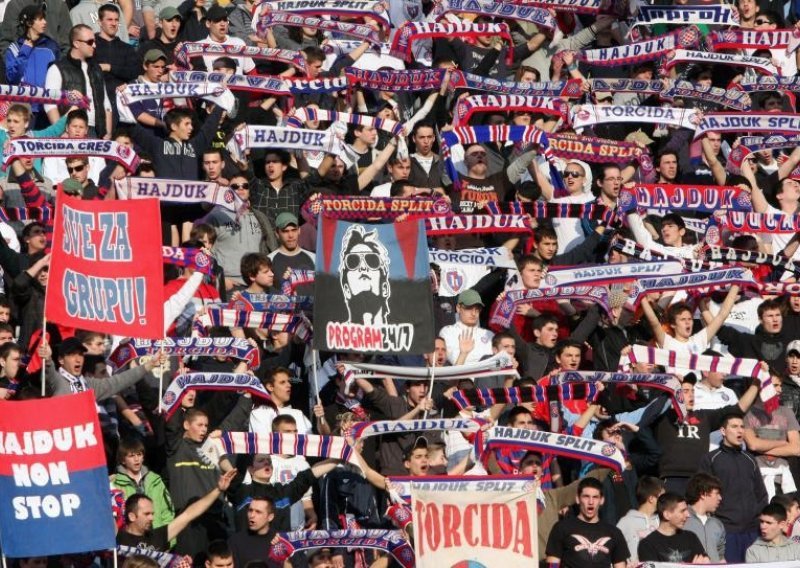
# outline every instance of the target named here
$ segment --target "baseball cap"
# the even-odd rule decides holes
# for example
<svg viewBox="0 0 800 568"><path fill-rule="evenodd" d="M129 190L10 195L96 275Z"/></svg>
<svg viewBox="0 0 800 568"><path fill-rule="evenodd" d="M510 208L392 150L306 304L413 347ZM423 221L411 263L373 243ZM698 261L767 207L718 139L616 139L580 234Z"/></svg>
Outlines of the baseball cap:
<svg viewBox="0 0 800 568"><path fill-rule="evenodd" d="M228 19L228 11L224 8L220 6L215 4L207 11L206 15L206 19L209 21L216 22Z"/></svg>
<svg viewBox="0 0 800 568"><path fill-rule="evenodd" d="M283 212L277 216L276 221L276 227L279 229L285 229L287 226L292 225L299 226L299 222L297 217L293 214L288 212Z"/></svg>
<svg viewBox="0 0 800 568"><path fill-rule="evenodd" d="M476 291L471 289L468 289L459 294L458 299L458 304L461 304L467 307L478 305L484 307L484 304L480 296Z"/></svg>
<svg viewBox="0 0 800 568"><path fill-rule="evenodd" d="M169 6L162 9L159 14L159 18L162 20L171 20L175 18L181 18L181 15L177 8Z"/></svg>
<svg viewBox="0 0 800 568"><path fill-rule="evenodd" d="M786 349L786 353L787 355L792 352L796 352L800 355L800 340L792 340L788 345Z"/></svg>
<svg viewBox="0 0 800 568"><path fill-rule="evenodd" d="M70 337L63 341L59 347L58 352L60 357L79 352L84 353L88 352L86 348L80 340L75 337Z"/></svg>
<svg viewBox="0 0 800 568"><path fill-rule="evenodd" d="M144 60L145 63L153 63L161 59L163 59L166 63L167 58L163 51L156 49L150 49L145 53Z"/></svg>
<svg viewBox="0 0 800 568"><path fill-rule="evenodd" d="M62 188L65 193L69 195L81 195L83 190L82 184L78 181L72 178L68 178L62 182Z"/></svg>

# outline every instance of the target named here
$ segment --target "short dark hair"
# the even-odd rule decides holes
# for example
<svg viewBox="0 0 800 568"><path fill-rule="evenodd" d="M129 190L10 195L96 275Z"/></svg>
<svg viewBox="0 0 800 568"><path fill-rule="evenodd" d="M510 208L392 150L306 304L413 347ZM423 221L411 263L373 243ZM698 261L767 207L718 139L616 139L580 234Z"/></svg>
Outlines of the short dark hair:
<svg viewBox="0 0 800 568"><path fill-rule="evenodd" d="M534 319L531 325L533 330L541 330L545 326L551 323L558 325L558 321L557 318L551 315L541 315L534 318Z"/></svg>
<svg viewBox="0 0 800 568"><path fill-rule="evenodd" d="M650 497L659 497L664 489L664 482L659 478L652 476L644 476L638 479L636 490L636 496L637 506L641 506L646 503Z"/></svg>
<svg viewBox="0 0 800 568"><path fill-rule="evenodd" d="M569 339L560 341L555 348L555 355L558 356L562 354L567 348L577 348L582 353L583 346L580 342Z"/></svg>
<svg viewBox="0 0 800 568"><path fill-rule="evenodd" d="M783 311L784 305L779 299L767 299L760 304L757 309L757 314L760 319L766 311L776 309Z"/></svg>
<svg viewBox="0 0 800 568"><path fill-rule="evenodd" d="M722 492L722 486L721 481L717 477L707 473L701 472L691 477L688 482L686 487L685 494L687 502L692 505L698 502L703 496L711 493L715 490Z"/></svg>
<svg viewBox="0 0 800 568"><path fill-rule="evenodd" d="M660 151L657 155L655 162L656 165L660 165L662 158L669 155L673 155L678 161L679 157L677 151L667 148Z"/></svg>
<svg viewBox="0 0 800 568"><path fill-rule="evenodd" d="M316 46L308 46L302 49L302 51L305 55L306 60L308 63L317 62L324 62L326 58L325 52L320 48Z"/></svg>
<svg viewBox="0 0 800 568"><path fill-rule="evenodd" d="M296 419L290 415L283 414L275 417L272 422L271 427L273 432L278 432L279 427L284 424L297 425Z"/></svg>
<svg viewBox="0 0 800 568"><path fill-rule="evenodd" d="M269 385L274 385L275 380L277 375L284 374L290 378L294 375L291 370L285 367L276 367L264 378L263 382L264 386Z"/></svg>
<svg viewBox="0 0 800 568"><path fill-rule="evenodd" d="M128 515L132 513L135 514L138 512L138 507L140 502L146 500L152 501L152 499L146 495L142 493L135 493L126 499L124 509L126 517L126 522L129 521Z"/></svg>
<svg viewBox="0 0 800 568"><path fill-rule="evenodd" d="M740 420L744 420L744 414L739 411L732 411L725 414L722 418L720 424L720 428L726 428L731 420L739 419Z"/></svg>
<svg viewBox="0 0 800 568"><path fill-rule="evenodd" d="M521 257L517 262L517 267L519 271L523 270L525 268L530 264L535 264L543 268L545 264L540 258L532 254L526 254Z"/></svg>
<svg viewBox="0 0 800 568"><path fill-rule="evenodd" d="M779 522L785 522L788 517L787 509L781 505L777 503L770 503L762 509L760 515L769 516Z"/></svg>
<svg viewBox="0 0 800 568"><path fill-rule="evenodd" d="M87 111L84 109L74 109L67 114L67 119L66 124L68 125L77 120L82 120L88 124L89 119Z"/></svg>
<svg viewBox="0 0 800 568"><path fill-rule="evenodd" d="M178 124L181 121L187 118L192 119L194 114L186 107L176 107L167 112L164 118L164 122L168 132L171 132L173 126Z"/></svg>
<svg viewBox="0 0 800 568"><path fill-rule="evenodd" d="M253 282L254 278L263 267L272 268L272 262L266 254L260 253L247 253L241 258L240 265L240 272L245 283L248 287Z"/></svg>
<svg viewBox="0 0 800 568"><path fill-rule="evenodd" d="M577 495L580 496L584 489L588 488L597 489L602 495L603 487L603 483L597 479L592 477L586 477L581 479L578 485L577 491Z"/></svg>
<svg viewBox="0 0 800 568"><path fill-rule="evenodd" d="M543 226L538 228L534 232L534 238L535 242L539 242L545 238L549 238L554 240L558 240L556 232L551 227Z"/></svg>
<svg viewBox="0 0 800 568"><path fill-rule="evenodd" d="M145 447L141 440L137 438L123 438L120 442L117 451L117 461L120 465L124 459L128 454L140 452L144 453Z"/></svg>
<svg viewBox="0 0 800 568"><path fill-rule="evenodd" d="M214 558L229 558L233 556L232 551L226 540L218 539L210 542L206 550L206 556L208 560L212 560Z"/></svg>
<svg viewBox="0 0 800 568"><path fill-rule="evenodd" d="M98 9L98 15L99 19L102 19L106 13L110 12L114 12L118 15L120 15L119 7L112 3L107 3L103 5Z"/></svg>
<svg viewBox="0 0 800 568"><path fill-rule="evenodd" d="M683 313L688 311L691 315L693 311L686 302L679 302L669 306L666 313L666 322L669 324L674 324L678 316Z"/></svg>
<svg viewBox="0 0 800 568"><path fill-rule="evenodd" d="M659 496L657 503L657 512L660 520L665 520L665 513L673 510L679 503L687 501L684 497L673 492L667 492Z"/></svg>
<svg viewBox="0 0 800 568"><path fill-rule="evenodd" d="M502 331L494 335L492 339L492 347L497 349L503 339L514 339L514 336L510 333L506 331Z"/></svg>
<svg viewBox="0 0 800 568"><path fill-rule="evenodd" d="M518 416L523 415L527 415L532 418L532 414L530 410L522 406L514 406L508 414L507 419L507 423L510 425L515 421Z"/></svg>

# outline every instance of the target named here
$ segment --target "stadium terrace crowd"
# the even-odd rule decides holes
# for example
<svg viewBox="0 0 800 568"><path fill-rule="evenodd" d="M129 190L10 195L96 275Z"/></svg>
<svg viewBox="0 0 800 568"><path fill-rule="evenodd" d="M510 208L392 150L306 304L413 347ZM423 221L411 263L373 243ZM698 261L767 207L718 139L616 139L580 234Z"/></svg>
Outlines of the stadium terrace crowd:
<svg viewBox="0 0 800 568"><path fill-rule="evenodd" d="M622 568L644 562L757 564L800 561L800 268L800 117L797 113L797 3L774 0L649 5L632 0L390 0L271 0L117 0L6 0L1 3L0 172L0 398L16 401L93 391L102 430L119 543L126 568L388 567L407 564L383 550L328 544L281 556L294 531L397 530L413 549L414 514L397 478L523 476L536 478L539 563L545 566ZM184 260L164 263L164 343L156 345L84 329L43 322L51 258L64 243L52 242L57 198L61 193L86 200L116 201L136 195L161 197L161 243ZM311 333L326 333L313 316L320 215L379 225L424 222L428 230L432 341L424 353L312 350ZM362 233L341 259L366 285L357 293L364 327L385 325L388 315L383 249ZM296 451L283 442L268 452L207 452L226 432L253 432L258 440L347 440L340 456ZM485 448L445 419L461 419L512 439L522 431L565 434L572 454L507 442ZM250 389L174 387L176 376L241 377L256 377ZM23 568L110 562L87 555L8 559ZM362 436L366 421L433 421L416 429L386 426L386 435ZM396 373L371 379L353 372L362 364L390 365ZM612 469L593 448L620 450L624 466Z"/></svg>

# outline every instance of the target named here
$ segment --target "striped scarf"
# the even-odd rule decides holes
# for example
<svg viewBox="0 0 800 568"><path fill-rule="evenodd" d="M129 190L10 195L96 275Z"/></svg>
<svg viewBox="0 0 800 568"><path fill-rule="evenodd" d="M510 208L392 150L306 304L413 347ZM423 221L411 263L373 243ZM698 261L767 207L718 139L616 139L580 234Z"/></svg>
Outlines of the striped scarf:
<svg viewBox="0 0 800 568"><path fill-rule="evenodd" d="M8 140L3 150L4 154L3 165L5 170L13 160L29 157L35 158L58 157L64 158L77 155L86 156L95 156L114 161L122 165L130 172L134 172L138 166L140 160L137 154L132 149L110 140L55 138L23 138Z"/></svg>
<svg viewBox="0 0 800 568"><path fill-rule="evenodd" d="M443 23L437 23L408 21L394 32L390 54L407 62L413 61L412 45L413 41L422 39L459 37L460 38L473 38L489 36L499 37L506 41L509 47L506 49L508 65L513 61L513 42L509 26L505 23L475 23L471 22Z"/></svg>
<svg viewBox="0 0 800 568"><path fill-rule="evenodd" d="M108 357L108 362L116 369L121 369L134 360L143 356L151 355L163 350L165 354L172 356L207 356L231 358L247 361L249 369L257 369L260 365L260 353L258 347L251 345L245 338L217 337L215 338L167 338L162 340L134 339L119 345Z"/></svg>
<svg viewBox="0 0 800 568"><path fill-rule="evenodd" d="M737 88L727 89L705 85L695 84L688 81L677 81L660 93L662 99L672 101L675 97L695 99L710 103L718 104L730 108L741 111L750 111L752 107L751 97Z"/></svg>
<svg viewBox="0 0 800 568"><path fill-rule="evenodd" d="M75 106L79 108L85 109L89 108L90 101L85 95L79 94L76 96L74 91L62 91L27 85L0 85L0 100L11 103L45 104L49 103L64 107Z"/></svg>
<svg viewBox="0 0 800 568"><path fill-rule="evenodd" d="M44 223L50 223L53 219L53 209L49 206L41 207L0 207L0 220L7 223L12 222L37 221Z"/></svg>
<svg viewBox="0 0 800 568"><path fill-rule="evenodd" d="M768 254L763 252L755 251L738 250L733 248L710 246L704 250L704 255L708 260L725 262L726 264L735 263L747 263L776 268L792 272L796 275L800 277L800 266L797 266L791 258L779 253Z"/></svg>
<svg viewBox="0 0 800 568"><path fill-rule="evenodd" d="M546 9L528 5L516 4L509 2L497 2L493 0L437 0L427 18L438 20L450 13L465 13L496 17L532 23L539 27L543 27L554 30L558 27L556 19Z"/></svg>
<svg viewBox="0 0 800 568"><path fill-rule="evenodd" d="M413 381L426 380L457 380L470 379L478 377L504 376L519 377L519 373L512 365L512 360L508 354L502 351L490 357L479 362L454 366L438 367L403 367L350 362L343 362L345 382L351 382L356 379L380 379L391 378L397 380L409 380Z"/></svg>
<svg viewBox="0 0 800 568"><path fill-rule="evenodd" d="M547 270L541 288L550 287L579 286L603 286L616 283L633 281L643 276L657 276L679 274L683 271L683 264L675 259L674 261L647 262L594 265L587 265L579 267Z"/></svg>
<svg viewBox="0 0 800 568"><path fill-rule="evenodd" d="M707 291L716 290L725 290L734 285L751 288L758 287L752 276L746 269L737 267L714 270L700 271L689 274L669 275L652 278L641 278L636 281L632 290L626 301L626 306L633 311L638 305L642 296L654 292L662 292L702 288Z"/></svg>
<svg viewBox="0 0 800 568"><path fill-rule="evenodd" d="M259 36L264 37L269 29L275 26L296 27L303 27L350 37L359 40L368 42L374 45L381 45L381 39L378 31L367 25L341 21L335 21L288 12L265 12L260 15L255 24Z"/></svg>
<svg viewBox="0 0 800 568"><path fill-rule="evenodd" d="M642 261L667 260L680 262L683 266L685 271L694 272L720 267L717 264L695 258L687 259L667 255L654 251L643 246L631 239L622 238L616 235L612 241L611 249L621 253L622 254Z"/></svg>
<svg viewBox="0 0 800 568"><path fill-rule="evenodd" d="M353 67L346 67L344 71L348 84L352 87L360 84L364 89L394 92L412 92L438 90L441 86L446 70L442 69L408 70L382 70L376 71L360 69Z"/></svg>
<svg viewBox="0 0 800 568"><path fill-rule="evenodd" d="M765 369L760 361L753 359L700 355L654 348L635 344L627 354L629 364L644 363L662 366L669 368L684 368L705 372L716 372L731 376L745 376L758 380L761 386L760 397L767 412L773 412L779 406L779 397L771 381L769 371Z"/></svg>
<svg viewBox="0 0 800 568"><path fill-rule="evenodd" d="M532 233L527 215L451 215L425 218L427 236L462 235L466 233L473 234L512 233Z"/></svg>
<svg viewBox="0 0 800 568"><path fill-rule="evenodd" d="M204 315L198 318L203 327L231 327L265 329L276 332L285 332L304 336L309 333L307 320L301 315L261 312L257 311L228 309L220 306L208 306Z"/></svg>
<svg viewBox="0 0 800 568"><path fill-rule="evenodd" d="M368 18L377 22L386 32L391 28L385 2L378 0L316 0L312 2L305 0L277 0L266 3L261 3L256 7L253 19L255 29L261 16L275 11L280 12L288 12L296 15L333 16L333 20L337 23L341 20L361 19Z"/></svg>
<svg viewBox="0 0 800 568"><path fill-rule="evenodd" d="M601 9L602 0L525 0L524 5L529 6L535 6L550 10L554 10L557 12L571 12L596 15Z"/></svg>
<svg viewBox="0 0 800 568"><path fill-rule="evenodd" d="M782 77L784 76L760 76L756 77L744 78L736 87L746 92L768 92L783 91L800 92L800 76Z"/></svg>
<svg viewBox="0 0 800 568"><path fill-rule="evenodd" d="M235 213L242 209L244 203L230 187L221 185L215 182L208 182L139 177L127 177L114 182L118 199L147 199L155 197L164 202L181 203L208 203L222 207Z"/></svg>
<svg viewBox="0 0 800 568"><path fill-rule="evenodd" d="M647 40L613 47L578 51L578 59L594 66L616 67L657 60L670 51L680 48L698 47L702 32L695 26L691 25L670 33Z"/></svg>
<svg viewBox="0 0 800 568"><path fill-rule="evenodd" d="M341 112L307 107L301 107L295 109L286 121L286 126L292 128L303 128L305 121L312 121L343 122L353 125L369 126L382 131L387 132L395 136L401 136L403 129L403 124L393 120L376 118L371 116Z"/></svg>
<svg viewBox="0 0 800 568"><path fill-rule="evenodd" d="M486 204L487 211L493 215L508 214L526 214L536 219L557 218L575 218L608 222L613 221L614 210L602 204L594 203L577 204L565 203L548 203L538 201L534 202L490 202Z"/></svg>
<svg viewBox="0 0 800 568"><path fill-rule="evenodd" d="M452 400L459 411L472 407L486 408L499 404L517 406L527 403L547 404L550 399L547 387L539 385L530 386L503 388L477 388L458 390L453 393ZM560 386L557 390L558 396L560 401L573 400L586 400L590 402L599 394L594 384L574 385L564 385Z"/></svg>
<svg viewBox="0 0 800 568"><path fill-rule="evenodd" d="M591 91L595 93L601 91L617 93L659 94L668 86L670 81L662 80L615 79L605 78L587 79L591 86Z"/></svg>
<svg viewBox="0 0 800 568"><path fill-rule="evenodd" d="M496 426L486 432L486 445L482 453L484 454L490 450L498 448L521 448L540 453L548 453L562 456L573 459L590 461L613 469L621 473L625 468L625 458L621 450L613 444L600 441L557 433L499 426Z"/></svg>
<svg viewBox="0 0 800 568"><path fill-rule="evenodd" d="M304 218L312 220L315 226L317 216L322 214L329 218L353 220L368 219L389 219L393 220L400 216L407 215L409 219L431 216L445 215L451 213L450 204L445 198L416 197L408 198L390 198L359 196L342 196L321 194L312 199L307 200L302 207Z"/></svg>
<svg viewBox="0 0 800 568"><path fill-rule="evenodd" d="M710 131L722 133L731 132L768 133L800 134L800 117L793 114L779 114L764 112L753 112L749 113L707 113L695 131L695 140Z"/></svg>
<svg viewBox="0 0 800 568"><path fill-rule="evenodd" d="M565 81L524 83L509 81L504 81L456 70L451 73L450 86L454 89L462 88L472 91L479 91L499 94L533 96L550 97L582 98L584 94L581 87L582 79L572 79Z"/></svg>
<svg viewBox="0 0 800 568"><path fill-rule="evenodd" d="M738 14L731 5L720 5L704 4L700 5L681 6L639 5L637 19L632 23L631 29L643 24L650 26L657 24L669 24L673 25L688 24L704 24L716 26L739 26Z"/></svg>
<svg viewBox="0 0 800 568"><path fill-rule="evenodd" d="M306 73L306 65L304 56L301 52L283 49L263 48L255 46L215 44L200 42L183 42L175 53L175 61L182 67L188 70L191 66L191 59L205 56L243 58L247 58L281 62L295 67L302 72Z"/></svg>
<svg viewBox="0 0 800 568"><path fill-rule="evenodd" d="M162 256L165 263L182 267L190 267L197 271L207 275L213 275L213 259L199 248L176 247L162 246Z"/></svg>
<svg viewBox="0 0 800 568"><path fill-rule="evenodd" d="M765 75L778 75L779 72L770 59L759 57L736 54L709 52L680 49L675 50L665 58L662 68L662 72L666 72L676 65L688 63L713 64L718 64L742 67L752 68Z"/></svg>
<svg viewBox="0 0 800 568"><path fill-rule="evenodd" d="M720 227L736 232L755 233L768 233L772 234L793 233L800 231L800 215L795 215L760 213L749 212L749 213L732 211L722 215L718 215L710 219Z"/></svg>
<svg viewBox="0 0 800 568"><path fill-rule="evenodd" d="M228 75L222 72L188 71L171 71L169 76L170 80L179 83L189 82L194 83L200 83L205 82L222 85L231 90L243 90L265 95L280 96L287 96L291 94L290 86L287 80L281 77L246 75L238 74Z"/></svg>
<svg viewBox="0 0 800 568"><path fill-rule="evenodd" d="M290 557L298 551L311 550L324 547L331 548L355 548L357 553L366 548L388 552L402 568L413 568L415 564L414 550L402 530L368 529L347 529L349 530L327 531L319 530L278 533L277 540L270 545L269 559L281 565Z"/></svg>
<svg viewBox="0 0 800 568"><path fill-rule="evenodd" d="M675 211L680 210L713 213L720 210L733 211L752 211L752 204L749 193L738 187L724 186L718 186L662 184L642 184L629 189L621 190L619 197L619 207L624 211L632 211L636 209L657 209Z"/></svg>
<svg viewBox="0 0 800 568"><path fill-rule="evenodd" d="M217 373L187 373L175 378L164 392L162 399L162 405L165 411L167 420L179 408L182 399L189 390L222 390L245 391L256 397L263 399L270 405L274 406L271 397L258 378L251 374Z"/></svg>
<svg viewBox="0 0 800 568"><path fill-rule="evenodd" d="M436 419L406 420L389 420L369 422L359 422L353 425L350 434L355 440L376 436L391 434L402 434L410 432L426 431L457 431L466 434L474 434L480 430L484 421L462 418L438 418Z"/></svg>
<svg viewBox="0 0 800 568"><path fill-rule="evenodd" d="M223 95L227 90L225 86L219 83L203 82L161 82L157 83L128 83L119 94L119 99L123 104L128 105L147 100L171 98L190 98L195 97L212 99Z"/></svg>
<svg viewBox="0 0 800 568"><path fill-rule="evenodd" d="M568 113L568 106L562 101L550 98L518 95L474 95L458 101L454 113L454 126L466 125L474 113L483 112L495 112L499 109L506 111L520 111L543 114L560 118L566 121Z"/></svg>
<svg viewBox="0 0 800 568"><path fill-rule="evenodd" d="M586 286L582 287L565 286L544 289L522 290L512 290L506 293L503 299L496 303L490 321L491 326L497 326L501 328L510 328L518 305L534 304L538 301L563 300L585 302L589 304L597 304L607 314L611 314L607 288Z"/></svg>
<svg viewBox="0 0 800 568"><path fill-rule="evenodd" d="M715 51L729 49L780 49L788 47L790 38L793 30L740 30L721 30L711 31L706 38L706 45L710 51Z"/></svg>
<svg viewBox="0 0 800 568"><path fill-rule="evenodd" d="M349 463L360 470L360 466L353 449L344 437L303 434L269 433L237 432L223 432L221 438L215 441L222 445L223 454L245 454L252 455L259 454L300 456L335 459Z"/></svg>
<svg viewBox="0 0 800 568"><path fill-rule="evenodd" d="M297 269L291 268L288 278L285 279L282 284L282 293L287 296L293 296L296 289L299 286L313 283L315 279L315 270Z"/></svg>

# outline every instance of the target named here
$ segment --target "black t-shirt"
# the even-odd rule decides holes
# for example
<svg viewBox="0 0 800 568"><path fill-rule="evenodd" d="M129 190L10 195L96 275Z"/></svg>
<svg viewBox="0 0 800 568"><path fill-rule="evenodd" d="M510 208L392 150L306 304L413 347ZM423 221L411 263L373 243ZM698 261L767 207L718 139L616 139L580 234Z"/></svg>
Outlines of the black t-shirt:
<svg viewBox="0 0 800 568"><path fill-rule="evenodd" d="M274 275L274 288L279 294L284 281L283 276L287 268L303 270L315 270L315 261L313 256L308 252L304 250L295 255L286 255L279 250L269 254L273 264L272 268ZM294 294L300 296L313 296L313 283L299 285L294 289Z"/></svg>
<svg viewBox="0 0 800 568"><path fill-rule="evenodd" d="M640 561L685 562L691 562L696 555L708 556L697 535L690 531L678 530L675 535L667 536L656 530L640 541L638 548L638 556Z"/></svg>
<svg viewBox="0 0 800 568"><path fill-rule="evenodd" d="M546 556L552 556L560 559L561 568L608 568L615 563L624 562L629 558L630 554L624 537L619 529L603 522L589 523L573 517L561 520L554 527L548 539L546 549Z"/></svg>
<svg viewBox="0 0 800 568"><path fill-rule="evenodd" d="M474 213L485 213L485 211L475 209L479 203L490 202L504 201L506 196L508 184L505 173L500 172L483 179L474 178L466 175L460 176L461 186L461 190L458 194L458 200L461 213L469 214Z"/></svg>
<svg viewBox="0 0 800 568"><path fill-rule="evenodd" d="M118 545L122 545L139 548L145 550L151 551L168 552L170 547L168 536L168 525L164 525L147 532L141 536L134 535L126 531L120 531L117 535L117 541Z"/></svg>

